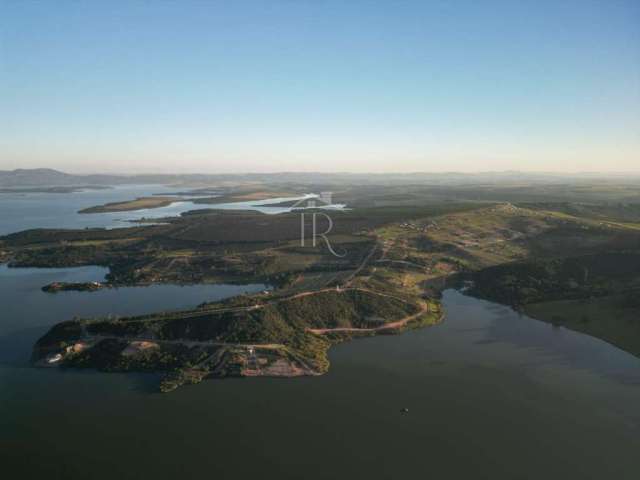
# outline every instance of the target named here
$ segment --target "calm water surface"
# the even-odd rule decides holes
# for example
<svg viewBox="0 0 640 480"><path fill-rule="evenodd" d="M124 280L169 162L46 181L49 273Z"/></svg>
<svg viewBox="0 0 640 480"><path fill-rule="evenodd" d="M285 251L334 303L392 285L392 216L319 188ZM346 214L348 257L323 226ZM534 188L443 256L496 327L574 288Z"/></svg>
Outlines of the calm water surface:
<svg viewBox="0 0 640 480"><path fill-rule="evenodd" d="M82 209L107 203L130 200L143 196L166 192L168 187L160 185L126 185L100 190L87 190L71 193L48 193L0 194L0 235L6 234L33 228L86 228L105 227L109 228L131 226L130 221L142 218L158 218L195 208L191 202L182 202L158 209L148 209L129 212L120 212L89 214L77 214Z"/></svg>
<svg viewBox="0 0 640 480"><path fill-rule="evenodd" d="M4 472L14 472L21 478L268 478L422 478L434 475L443 478L638 478L637 452L640 447L640 361L603 342L521 316L507 308L447 291L444 298L448 318L439 326L399 335L364 339L335 347L331 352L332 369L320 378L212 380L165 395L155 393L158 378L153 375L96 373L29 368L26 362L32 344L47 326L76 314L139 313L152 310L182 307L236 292L208 287L151 287L50 295L37 290L53 278L72 280L99 278L106 272L95 268L30 271L0 270L3 311L0 338L0 449ZM408 415L399 411L408 406Z"/></svg>
<svg viewBox="0 0 640 480"><path fill-rule="evenodd" d="M32 228L113 228L133 226L132 222L142 218L153 219L177 216L187 211L213 208L229 210L253 210L268 214L276 214L291 211L289 207L269 206L283 202L300 199L305 197L287 197L220 204L195 204L188 200L177 202L164 207L131 211L85 214L77 214L79 210L108 203L125 201L156 194L165 195L176 187L157 185L125 185L101 190L87 190L70 193L24 193L0 194L0 236ZM343 209L344 205L335 205L334 208Z"/></svg>

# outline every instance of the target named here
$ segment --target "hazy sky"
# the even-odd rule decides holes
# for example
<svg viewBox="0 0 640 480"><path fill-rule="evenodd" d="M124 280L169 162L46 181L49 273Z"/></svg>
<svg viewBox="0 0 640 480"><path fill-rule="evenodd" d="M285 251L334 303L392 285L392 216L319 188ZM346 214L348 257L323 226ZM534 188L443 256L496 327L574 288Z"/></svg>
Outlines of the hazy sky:
<svg viewBox="0 0 640 480"><path fill-rule="evenodd" d="M610 0L408 1L374 0L175 1L55 1L37 2L0 0L0 169L50 167L75 172L179 172L318 171L477 171L513 169L543 171L640 171L640 0Z"/></svg>

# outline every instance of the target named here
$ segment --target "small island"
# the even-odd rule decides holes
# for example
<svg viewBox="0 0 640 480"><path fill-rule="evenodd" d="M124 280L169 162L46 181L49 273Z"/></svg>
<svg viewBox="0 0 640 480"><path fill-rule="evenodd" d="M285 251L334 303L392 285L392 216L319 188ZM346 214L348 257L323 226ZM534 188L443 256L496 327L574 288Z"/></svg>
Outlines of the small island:
<svg viewBox="0 0 640 480"><path fill-rule="evenodd" d="M95 206L83 209L77 212L83 214L102 213L132 211L145 209L149 209L165 207L177 202L185 201L185 199L180 197L155 196L151 197L139 197L133 200L108 203L103 205Z"/></svg>
<svg viewBox="0 0 640 480"><path fill-rule="evenodd" d="M90 282L53 282L49 284L42 287L42 291L49 293L55 293L63 291L79 291L90 292L99 290L104 288L109 285L101 282L94 281Z"/></svg>

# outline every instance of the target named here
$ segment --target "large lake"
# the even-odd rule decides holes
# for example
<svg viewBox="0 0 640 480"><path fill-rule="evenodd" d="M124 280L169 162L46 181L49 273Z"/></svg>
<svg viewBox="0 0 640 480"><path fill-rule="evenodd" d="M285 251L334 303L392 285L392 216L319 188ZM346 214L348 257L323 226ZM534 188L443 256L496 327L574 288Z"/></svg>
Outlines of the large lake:
<svg viewBox="0 0 640 480"><path fill-rule="evenodd" d="M187 211L215 208L229 210L244 210L249 209L268 214L275 214L289 212L291 208L276 205L283 202L302 199L307 196L274 198L266 200L258 200L217 204L196 204L189 200L197 197L182 197L185 201L178 201L164 207L131 211L84 214L78 214L79 210L108 203L127 201L135 198L161 194L165 196L169 192L181 189L176 187L157 185L125 185L96 190L91 189L70 193L0 193L0 236L15 232L33 228L114 228L135 226L134 221L143 218L150 219L177 216ZM341 208L345 205L335 205L334 208Z"/></svg>
<svg viewBox="0 0 640 480"><path fill-rule="evenodd" d="M264 288L260 285L238 286L160 286L52 294L41 292L39 287L54 280L77 281L103 278L106 270L94 267L74 269L0 269L0 468L6 478L154 479L189 478L340 479L484 478L499 479L640 479L640 360L604 342L522 316L508 308L448 290L443 297L447 316L441 325L399 335L362 339L334 347L330 352L331 370L319 378L211 380L164 395L156 393L158 379L155 375L116 374L31 368L27 363L33 342L53 324L76 315L130 314L192 306L204 301Z"/></svg>

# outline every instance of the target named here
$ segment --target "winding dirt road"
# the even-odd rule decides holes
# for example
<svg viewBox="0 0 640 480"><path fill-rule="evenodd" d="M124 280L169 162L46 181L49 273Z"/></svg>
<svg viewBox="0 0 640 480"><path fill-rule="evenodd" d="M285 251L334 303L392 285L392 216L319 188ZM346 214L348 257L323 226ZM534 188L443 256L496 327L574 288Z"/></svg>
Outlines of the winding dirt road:
<svg viewBox="0 0 640 480"><path fill-rule="evenodd" d="M341 332L346 333L369 333L398 329L403 327L413 320L429 312L429 304L424 304L420 311L416 313L393 322L387 323L378 327L368 328L342 327L338 328L318 329L307 329L308 332L320 335L331 333L337 333Z"/></svg>

